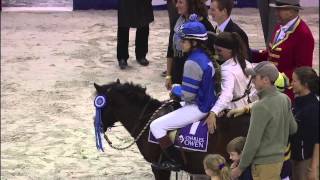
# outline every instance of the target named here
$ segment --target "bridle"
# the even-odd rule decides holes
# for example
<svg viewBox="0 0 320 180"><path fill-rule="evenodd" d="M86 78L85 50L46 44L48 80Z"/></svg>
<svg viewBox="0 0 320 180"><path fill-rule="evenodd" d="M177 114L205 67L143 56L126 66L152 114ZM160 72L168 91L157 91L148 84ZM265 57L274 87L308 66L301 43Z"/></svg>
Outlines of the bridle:
<svg viewBox="0 0 320 180"><path fill-rule="evenodd" d="M97 99L102 97L105 98L105 102L107 102L107 97L105 96L98 95L95 99L96 114L95 125L96 145L98 150L104 151L103 148L101 141L101 136L103 133L104 138L107 142L111 148L118 150L124 150L129 148L139 140L142 135L146 130L154 118L154 117L163 107L172 102L170 99L163 102L161 106L154 112L143 128L134 140L128 145L122 147L114 146L108 137L106 133L103 132L101 116L101 111L108 105L106 104L102 106L100 105L96 106ZM139 117L139 123L145 117L145 113L152 99L150 98L141 111ZM101 125L101 127L96 127L96 125Z"/></svg>

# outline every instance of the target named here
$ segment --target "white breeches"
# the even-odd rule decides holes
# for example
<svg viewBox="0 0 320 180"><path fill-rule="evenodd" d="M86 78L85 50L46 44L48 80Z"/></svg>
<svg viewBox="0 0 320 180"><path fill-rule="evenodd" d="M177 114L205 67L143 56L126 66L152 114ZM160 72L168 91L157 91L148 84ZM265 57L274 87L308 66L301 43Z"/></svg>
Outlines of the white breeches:
<svg viewBox="0 0 320 180"><path fill-rule="evenodd" d="M208 113L204 113L199 110L197 105L195 104L189 104L184 106L157 119L153 121L150 125L150 129L155 138L159 139L165 136L166 135L168 130L174 130L180 128L181 128L187 125L198 121L205 117Z"/></svg>

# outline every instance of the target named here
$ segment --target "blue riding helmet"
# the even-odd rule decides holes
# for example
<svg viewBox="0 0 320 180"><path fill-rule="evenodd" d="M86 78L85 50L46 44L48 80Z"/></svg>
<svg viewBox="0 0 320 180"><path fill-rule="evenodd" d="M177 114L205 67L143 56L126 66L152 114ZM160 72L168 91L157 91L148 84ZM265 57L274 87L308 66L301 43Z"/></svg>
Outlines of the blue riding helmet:
<svg viewBox="0 0 320 180"><path fill-rule="evenodd" d="M181 25L178 31L178 36L182 39L195 39L204 41L208 39L207 31L204 25L198 21L198 18L196 14L192 14L189 18L189 21L188 21Z"/></svg>

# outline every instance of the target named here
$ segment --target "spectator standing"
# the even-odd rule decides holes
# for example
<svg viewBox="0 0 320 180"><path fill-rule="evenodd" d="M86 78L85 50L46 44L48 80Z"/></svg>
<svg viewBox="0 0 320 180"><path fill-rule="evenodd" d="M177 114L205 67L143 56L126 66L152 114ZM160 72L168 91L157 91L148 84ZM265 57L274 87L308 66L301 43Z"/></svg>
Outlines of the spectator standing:
<svg viewBox="0 0 320 180"><path fill-rule="evenodd" d="M258 0L257 3L260 15L261 22L263 31L264 38L266 46L267 48L268 46L268 45L271 40L271 36L277 22L277 20L275 14L275 9L270 7L269 4L275 2L275 0Z"/></svg>
<svg viewBox="0 0 320 180"><path fill-rule="evenodd" d="M118 62L120 69L125 69L128 65L127 61L129 57L128 47L129 39L129 32L130 28L136 28L135 51L136 58L137 62L143 66L148 66L149 62L146 57L148 50L149 25L154 19L152 5L151 0L119 0L118 13L118 20L117 43L117 56Z"/></svg>
<svg viewBox="0 0 320 180"><path fill-rule="evenodd" d="M167 58L171 58L172 57L172 53L170 56L170 48L172 48L172 44L174 31L174 27L176 22L179 17L179 15L176 8L176 1L178 0L166 0L167 2L167 8L169 17L169 21L170 31L168 44L169 44L167 51ZM167 73L167 70L166 70L160 74L164 77L166 77Z"/></svg>
<svg viewBox="0 0 320 180"><path fill-rule="evenodd" d="M233 178L239 177L244 170L251 165L251 171L254 180L262 179L275 180L279 180L282 166L284 159L284 153L288 142L289 134L295 133L297 129L297 125L294 119L291 109L291 101L286 95L278 91L274 85L274 83L278 77L279 73L275 65L267 61L265 61L260 63L253 68L245 70L248 74L253 76L253 82L258 92L259 99L260 100L253 104L251 111L250 123L246 141L238 167L232 170L232 174Z"/></svg>
<svg viewBox="0 0 320 180"><path fill-rule="evenodd" d="M247 35L237 24L233 22L230 16L234 5L234 0L213 0L210 5L210 16L211 14L213 20L217 23L217 27L214 28L217 33L222 32L235 32L239 34L245 45L246 49L248 60L251 61L251 57L249 49L249 43Z"/></svg>
<svg viewBox="0 0 320 180"><path fill-rule="evenodd" d="M300 67L295 69L292 76L292 86L294 94L295 94L294 109L295 118L297 122L298 126L298 132L291 137L291 144L292 150L291 157L293 164L293 180L313 180L317 179L317 172L319 168L319 100L317 96L319 96L319 77L315 71L310 67Z"/></svg>
<svg viewBox="0 0 320 180"><path fill-rule="evenodd" d="M252 58L253 62L270 61L275 64L279 71L285 73L291 82L291 77L294 69L301 66L307 66L312 67L313 54L314 46L314 39L312 34L306 23L300 18L299 13L300 8L299 0L275 0L275 4L270 4L270 8L271 7L275 8L276 15L279 20L279 24L275 28L272 36L272 40L269 44L266 50L252 51ZM293 101L293 95L292 90L286 90L285 92Z"/></svg>
<svg viewBox="0 0 320 180"><path fill-rule="evenodd" d="M283 164L281 172L281 176L282 180L289 180L289 179L292 175L292 164L290 159L291 151L290 147L291 147L289 142L288 145L285 151L284 163ZM279 73L278 77L274 84L279 92L284 92L285 89L288 88L289 84L289 80L287 78L283 73ZM227 116L228 117L230 118L232 116L236 117L246 113L250 113L250 108L252 107L253 103L258 102L256 101L254 102L247 105L248 106L241 107L228 111Z"/></svg>

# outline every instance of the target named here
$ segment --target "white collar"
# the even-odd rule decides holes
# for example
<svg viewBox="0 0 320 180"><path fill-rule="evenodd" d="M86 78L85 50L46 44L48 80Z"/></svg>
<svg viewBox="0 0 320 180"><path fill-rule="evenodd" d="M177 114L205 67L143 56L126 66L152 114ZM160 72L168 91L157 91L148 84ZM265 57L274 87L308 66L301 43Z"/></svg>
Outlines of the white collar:
<svg viewBox="0 0 320 180"><path fill-rule="evenodd" d="M234 59L235 58L231 58L223 62L221 66L226 66L231 65L235 64ZM232 63L233 63L234 64L232 64Z"/></svg>
<svg viewBox="0 0 320 180"><path fill-rule="evenodd" d="M227 25L231 19L231 17L227 18L229 19L226 19L223 23L218 26L219 30L222 32L224 32L224 30Z"/></svg>
<svg viewBox="0 0 320 180"><path fill-rule="evenodd" d="M287 31L287 29L293 25L295 21L300 17L298 15L297 17L291 20L286 24L284 26L280 25L280 27L282 31Z"/></svg>

